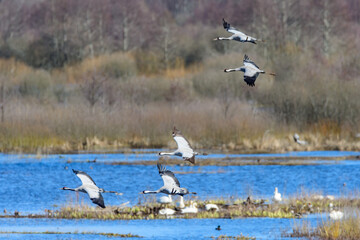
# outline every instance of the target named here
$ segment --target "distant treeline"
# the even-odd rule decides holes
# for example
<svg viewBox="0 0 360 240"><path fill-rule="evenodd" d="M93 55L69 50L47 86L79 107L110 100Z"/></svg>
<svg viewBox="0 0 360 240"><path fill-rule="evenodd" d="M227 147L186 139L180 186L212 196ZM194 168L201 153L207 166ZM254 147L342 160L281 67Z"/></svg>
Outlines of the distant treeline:
<svg viewBox="0 0 360 240"><path fill-rule="evenodd" d="M155 71L176 65L177 59L184 61L187 66L200 61L214 52L226 53L226 47L220 43L209 46L209 37L216 32L220 33L222 18L251 35L265 39L268 43L261 48L266 57L290 43L300 50L309 50L319 57L323 55L330 56L346 49L351 50L358 45L360 13L360 3L356 0L306 0L302 1L292 0L272 0L268 1L252 0L231 1L227 0L201 0L197 1L179 0L138 0L134 1L122 0L87 0L83 1L71 0L1 0L0 5L0 58L17 57L33 67L50 69L67 65L85 58L120 51L134 51L135 55L140 55L137 63L146 65L145 60L162 62L151 69L143 66L142 71L150 70Z"/></svg>

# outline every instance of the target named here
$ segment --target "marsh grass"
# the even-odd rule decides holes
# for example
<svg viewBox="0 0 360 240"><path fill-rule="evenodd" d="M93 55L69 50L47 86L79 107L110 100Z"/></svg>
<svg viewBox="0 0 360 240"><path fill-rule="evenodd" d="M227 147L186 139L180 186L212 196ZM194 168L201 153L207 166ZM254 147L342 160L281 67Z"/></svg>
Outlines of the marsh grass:
<svg viewBox="0 0 360 240"><path fill-rule="evenodd" d="M114 151L126 148L175 148L176 145L171 136L171 130L174 124L181 130L195 149L208 149L218 151L250 153L270 152L305 151L321 149L334 150L360 150L360 143L350 136L341 141L339 135L319 135L316 131L308 132L304 131L300 136L310 143L306 146L300 146L293 142L292 136L295 130L289 127L284 128L274 127L274 119L264 112L254 115L251 107L239 101L231 103L234 110L232 116L225 119L222 115L222 107L217 100L207 100L183 102L146 102L142 105L126 101L109 108L100 104L94 106L93 110L81 99L74 97L71 104L38 104L37 100L9 100L5 109L5 122L0 123L0 151L4 152L47 153L71 153L79 151Z"/></svg>
<svg viewBox="0 0 360 240"><path fill-rule="evenodd" d="M199 200L193 197L191 201L196 202L199 212L195 214L182 214L180 209L171 204L166 205L157 203L155 197L150 198L140 199L138 205L129 207L124 204L120 206L109 206L105 209L90 207L84 203L76 204L72 201L58 210L53 212L50 217L59 218L79 219L83 218L98 219L108 219L112 220L119 219L124 219L128 220L137 219L164 219L169 216L159 215L159 210L166 207L176 210L174 217L179 218L226 218L249 217L291 218L299 218L306 214L315 213L322 213L330 211L330 203L336 208L344 209L345 208L360 208L360 197L353 195L345 196L331 200L326 197L319 199L319 194L311 193L303 193L284 199L282 203L274 203L266 199L257 199L253 200L230 197L226 198ZM220 211L205 211L205 204L212 203L218 205ZM185 204L187 207L190 203L189 199Z"/></svg>
<svg viewBox="0 0 360 240"><path fill-rule="evenodd" d="M127 203L117 206L107 206L106 209L90 206L84 203L82 199L78 203L72 198L58 210L50 211L46 211L45 214L35 215L34 214L17 216L16 217L45 218L76 219L132 220L139 219L165 219L169 217L184 218L227 218L250 217L287 218L300 218L304 215L312 213L319 213L330 212L330 202L335 208L344 209L360 209L360 197L353 195L345 196L331 200L325 197L319 200L319 194L309 193L301 193L295 196L291 196L280 203L275 203L270 200L264 199L244 199L232 197L215 199L198 200L194 197L190 200L197 203L198 213L194 214L182 214L180 209L171 204L161 204L156 202L156 197L139 198L138 205L132 206L127 206ZM159 215L159 210L165 208L172 208L177 212L172 216ZM220 211L205 211L205 204L212 203L218 205ZM14 215L2 215L0 217L7 218L15 217ZM189 199L185 204L187 207L190 203Z"/></svg>
<svg viewBox="0 0 360 240"><path fill-rule="evenodd" d="M102 219L113 220L120 219L124 220L145 219L165 219L169 216L161 215L159 214L159 210L165 207L164 205L157 204L150 206L141 206L127 207L119 209L115 207L111 207L111 210L107 211L94 209L74 208L63 208L52 215L56 218L77 219ZM249 217L260 217L283 218L293 218L294 216L292 213L283 211L282 209L267 209L267 207L248 207L240 205L238 206L234 205L232 206L218 205L220 209L219 211L206 211L203 204L198 205L199 212L195 214L182 214L179 209L172 206L166 206L177 211L173 217L190 219L194 218L198 219L213 218L226 218Z"/></svg>
<svg viewBox="0 0 360 240"><path fill-rule="evenodd" d="M303 237L320 239L333 240L353 240L360 239L360 221L359 212L355 212L357 213L349 217L338 221L334 221L330 219L323 220L319 225L315 227L311 227L309 223L305 221L298 225L295 225L291 234L288 234L288 236L298 238Z"/></svg>
<svg viewBox="0 0 360 240"><path fill-rule="evenodd" d="M36 218L41 217L73 219L100 219L113 220L120 219L124 220L145 219L165 219L169 216L160 215L159 210L166 207L176 210L174 217L179 218L196 218L200 219L207 218L226 218L249 217L291 218L296 217L296 213L304 214L309 213L309 210L303 207L307 204L306 200L299 201L295 203L274 204L262 199L248 201L243 199L233 198L212 199L204 200L196 200L194 197L191 201L196 202L199 212L195 214L182 214L180 209L171 204L166 205L157 203L155 198L147 199L139 205L128 207L124 204L121 206L109 206L105 209L91 207L83 203L78 204L70 203L61 207L60 209L47 214L46 216L40 215L35 215L27 216ZM207 212L205 209L205 204L212 203L218 205L219 211L212 210ZM189 206L189 200L184 205ZM322 210L326 209L325 204ZM3 216L7 218L12 216Z"/></svg>

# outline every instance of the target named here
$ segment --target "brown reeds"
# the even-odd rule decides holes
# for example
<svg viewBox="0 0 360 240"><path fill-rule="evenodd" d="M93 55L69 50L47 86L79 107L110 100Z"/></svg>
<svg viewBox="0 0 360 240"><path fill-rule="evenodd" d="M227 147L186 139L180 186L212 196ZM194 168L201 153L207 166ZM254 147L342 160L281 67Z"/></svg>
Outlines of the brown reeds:
<svg viewBox="0 0 360 240"><path fill-rule="evenodd" d="M300 238L304 237L308 238L312 238L330 240L353 240L360 239L360 221L359 214L357 213L351 216L344 219L335 221L330 219L322 220L324 221L315 227L311 227L309 223L305 222L299 225L294 226L293 231L289 236L291 237Z"/></svg>

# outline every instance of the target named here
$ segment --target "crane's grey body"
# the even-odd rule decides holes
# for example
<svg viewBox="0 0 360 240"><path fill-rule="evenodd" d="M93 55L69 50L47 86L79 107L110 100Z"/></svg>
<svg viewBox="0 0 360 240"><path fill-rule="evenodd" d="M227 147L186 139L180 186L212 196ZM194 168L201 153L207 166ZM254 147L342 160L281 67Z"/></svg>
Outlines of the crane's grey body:
<svg viewBox="0 0 360 240"><path fill-rule="evenodd" d="M177 128L174 125L174 128L172 134L173 137L176 143L177 143L178 149L173 152L165 153L167 152L160 152L159 154L160 156L169 155L173 155L181 157L186 161L188 161L194 164L195 164L195 155L198 155L198 153L194 151L190 145L190 144Z"/></svg>
<svg viewBox="0 0 360 240"><path fill-rule="evenodd" d="M238 68L230 69L225 69L224 72L227 72L240 71L244 72L244 81L250 86L255 86L255 82L260 73L264 74L266 72L262 70L252 61L251 61L247 55L245 55L244 58L243 62L244 66Z"/></svg>
<svg viewBox="0 0 360 240"><path fill-rule="evenodd" d="M103 208L105 208L104 200L102 194L100 193L115 193L118 195L123 195L120 193L118 193L114 191L105 191L104 189L97 187L96 183L94 181L87 173L80 171L74 170L73 168L73 171L81 181L82 185L74 189L65 187L62 188L62 190L68 190L72 191L79 192L87 193L92 202Z"/></svg>
<svg viewBox="0 0 360 240"><path fill-rule="evenodd" d="M159 164L157 164L158 172L159 170L159 175L162 177L164 184L161 188L155 191L148 191L146 190L141 193L146 194L152 194L163 193L169 195L178 195L183 196L189 194L197 194L194 192L190 192L185 188L181 188L178 180L175 176L174 173Z"/></svg>
<svg viewBox="0 0 360 240"><path fill-rule="evenodd" d="M218 37L213 40L232 40L242 42L249 42L255 44L259 40L253 37L249 36L233 27L229 26L231 25L223 19L223 26L225 30L233 34L232 36L228 37Z"/></svg>

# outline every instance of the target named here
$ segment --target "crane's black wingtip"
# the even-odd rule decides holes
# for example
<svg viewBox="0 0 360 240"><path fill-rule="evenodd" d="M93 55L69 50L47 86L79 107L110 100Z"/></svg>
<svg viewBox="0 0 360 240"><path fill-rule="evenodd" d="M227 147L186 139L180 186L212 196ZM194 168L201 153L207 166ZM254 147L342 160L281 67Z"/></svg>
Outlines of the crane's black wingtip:
<svg viewBox="0 0 360 240"><path fill-rule="evenodd" d="M78 172L80 171L72 169L72 171L76 174L80 173Z"/></svg>
<svg viewBox="0 0 360 240"><path fill-rule="evenodd" d="M194 155L190 158L185 158L185 161L187 161L193 164L195 164L195 155Z"/></svg>
<svg viewBox="0 0 360 240"><path fill-rule="evenodd" d="M224 29L229 29L230 28L230 24L228 22L227 23L223 17L223 25Z"/></svg>
<svg viewBox="0 0 360 240"><path fill-rule="evenodd" d="M157 163L157 167L160 174L163 170L163 168L161 164L159 163Z"/></svg>
<svg viewBox="0 0 360 240"><path fill-rule="evenodd" d="M99 198L91 198L91 201L95 204L96 204L102 208L106 208L104 203L103 196L102 198L101 194Z"/></svg>

